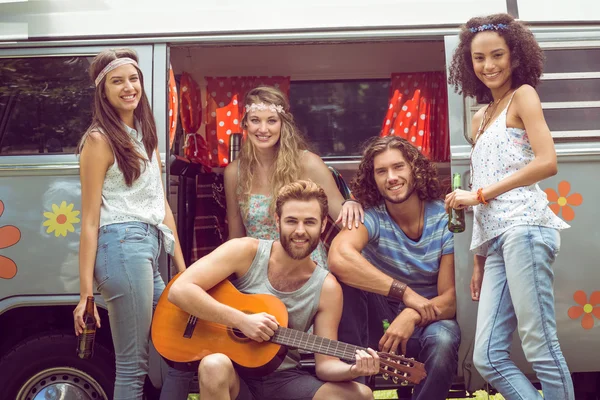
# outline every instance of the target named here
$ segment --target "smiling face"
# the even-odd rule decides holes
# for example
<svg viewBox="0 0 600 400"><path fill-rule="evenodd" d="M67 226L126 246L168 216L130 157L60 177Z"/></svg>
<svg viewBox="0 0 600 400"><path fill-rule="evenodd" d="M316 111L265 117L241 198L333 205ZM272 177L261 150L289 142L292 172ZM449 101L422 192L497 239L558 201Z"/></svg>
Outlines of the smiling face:
<svg viewBox="0 0 600 400"><path fill-rule="evenodd" d="M306 258L315 250L318 245L320 237L324 227L320 217L321 213L321 207L316 199L312 199L308 201L296 200L288 200L281 208L281 217L276 216L277 223L279 227L280 239L282 246L286 252L292 259L299 260Z"/></svg>
<svg viewBox="0 0 600 400"><path fill-rule="evenodd" d="M373 161L374 173L374 177L378 190L385 201L394 204L399 204L408 200L415 190L415 186L412 174L412 168L399 149L388 149L374 157Z"/></svg>
<svg viewBox="0 0 600 400"><path fill-rule="evenodd" d="M474 71L477 78L493 92L496 90L500 92L504 92L511 88L512 83L511 78L512 73L510 51L504 39L498 33L491 31L487 31L476 34L471 43L471 55Z"/></svg>
<svg viewBox="0 0 600 400"><path fill-rule="evenodd" d="M139 72L133 64L127 64L119 67L108 73L106 77L104 86L106 99L117 112L120 116L124 120L128 115L132 115L138 105L142 95L142 87Z"/></svg>
<svg viewBox="0 0 600 400"><path fill-rule="evenodd" d="M280 116L276 111L266 110L260 111L250 111L247 116L246 127L249 139L256 148L261 149L266 149L274 147L280 139L282 122Z"/></svg>

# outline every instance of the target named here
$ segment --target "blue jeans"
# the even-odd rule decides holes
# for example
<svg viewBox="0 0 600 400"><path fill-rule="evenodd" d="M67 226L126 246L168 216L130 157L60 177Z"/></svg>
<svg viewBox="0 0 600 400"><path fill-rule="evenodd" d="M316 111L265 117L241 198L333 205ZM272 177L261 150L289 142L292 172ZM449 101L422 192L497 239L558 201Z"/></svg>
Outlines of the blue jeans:
<svg viewBox="0 0 600 400"><path fill-rule="evenodd" d="M412 336L407 343L407 352L406 357L413 357L417 360L424 363L428 376L419 384L415 386L412 396L413 400L445 400L451 387L458 365L458 352L460 341L460 328L455 320L442 320L431 323L425 327L416 327ZM356 345L378 349L378 344L383 334L383 327L382 320L386 319L391 323L399 313L398 303L391 302L384 296L360 290L341 283L344 296L343 314L338 331L338 337L340 341Z"/></svg>
<svg viewBox="0 0 600 400"><path fill-rule="evenodd" d="M510 358L510 348L513 333L517 327L526 359L531 362L541 385L545 400L574 400L574 391L570 374L558 342L554 306L552 265L560 247L560 235L556 229L525 225L512 228L489 243L479 304L473 361L480 374L508 400L518 399L529 400L543 398Z"/></svg>

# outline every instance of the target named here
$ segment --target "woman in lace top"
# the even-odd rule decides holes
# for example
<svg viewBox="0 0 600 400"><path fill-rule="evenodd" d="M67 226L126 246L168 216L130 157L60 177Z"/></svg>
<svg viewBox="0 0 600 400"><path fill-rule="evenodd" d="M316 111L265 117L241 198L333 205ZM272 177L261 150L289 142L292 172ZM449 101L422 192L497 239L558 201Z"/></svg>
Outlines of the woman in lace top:
<svg viewBox="0 0 600 400"><path fill-rule="evenodd" d="M470 141L473 145L471 156L472 191L458 189L446 196L446 207L461 208L473 205L474 223L471 249L475 251L474 268L471 284L471 297L479 302L473 360L480 374L507 399L543 399L538 391L510 359L510 348L514 330L518 329L524 354L531 363L541 384L545 400L574 399L572 379L558 342L554 304L552 267L560 247L559 230L569 227L549 209L546 196L536 183L557 174L557 159L552 137L544 118L540 100L535 89L542 73L543 54L533 35L525 25L505 13L487 17L473 18L462 28L459 45L453 57L449 82L466 95L490 104L477 112L473 118Z"/></svg>
<svg viewBox="0 0 600 400"><path fill-rule="evenodd" d="M279 239L279 234L275 225L273 200L281 187L288 183L301 179L311 180L323 187L328 197L330 217L349 229L363 222L363 210L359 203L352 201L345 202L336 185L331 173L319 156L307 150L307 145L290 112L287 98L279 89L264 86L250 90L245 99L245 113L241 123L246 133L238 159L226 167L224 175L229 231L229 239L246 236L264 239ZM319 265L326 268L326 254L322 242L312 255L313 260Z"/></svg>

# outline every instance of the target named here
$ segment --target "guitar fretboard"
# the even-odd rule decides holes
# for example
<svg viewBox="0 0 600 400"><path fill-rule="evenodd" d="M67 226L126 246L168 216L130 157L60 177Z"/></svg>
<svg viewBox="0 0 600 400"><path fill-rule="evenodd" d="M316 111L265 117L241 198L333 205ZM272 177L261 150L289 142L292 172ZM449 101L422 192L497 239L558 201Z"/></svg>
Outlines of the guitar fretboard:
<svg viewBox="0 0 600 400"><path fill-rule="evenodd" d="M364 348L325 338L289 328L279 327L271 339L271 342L295 348L297 348L321 354L337 357L344 360L350 361L354 361L356 352L359 349L365 350Z"/></svg>

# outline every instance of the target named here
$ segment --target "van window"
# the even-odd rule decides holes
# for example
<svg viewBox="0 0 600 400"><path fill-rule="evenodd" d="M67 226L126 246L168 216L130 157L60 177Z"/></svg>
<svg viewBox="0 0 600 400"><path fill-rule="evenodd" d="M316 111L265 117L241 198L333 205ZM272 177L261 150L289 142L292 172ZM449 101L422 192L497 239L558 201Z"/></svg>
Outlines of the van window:
<svg viewBox="0 0 600 400"><path fill-rule="evenodd" d="M61 57L0 58L0 156L19 155L73 153L82 134L90 124L94 87L88 75L88 70L92 57Z"/></svg>
<svg viewBox="0 0 600 400"><path fill-rule="evenodd" d="M360 145L370 137L379 135L382 123L387 111L390 87L390 79L370 80L324 81L292 81L290 85L290 106L296 122L318 154L324 157L335 157L360 156Z"/></svg>
<svg viewBox="0 0 600 400"><path fill-rule="evenodd" d="M537 89L539 94L546 121L555 140L562 141L600 138L600 113L600 49L593 46L583 45L579 42L539 42L545 54L544 73ZM475 103L474 99L466 99L467 108L470 112L467 129L470 133L470 122L474 113L483 105Z"/></svg>

